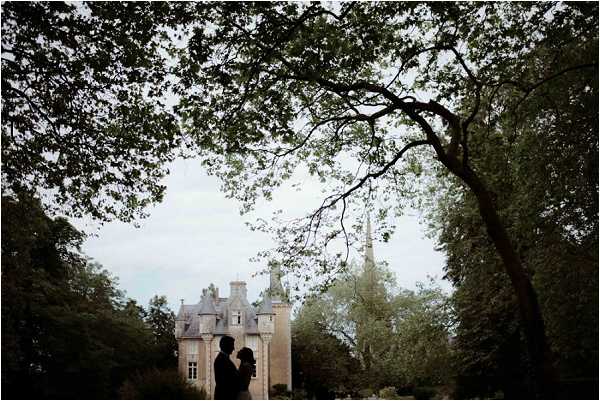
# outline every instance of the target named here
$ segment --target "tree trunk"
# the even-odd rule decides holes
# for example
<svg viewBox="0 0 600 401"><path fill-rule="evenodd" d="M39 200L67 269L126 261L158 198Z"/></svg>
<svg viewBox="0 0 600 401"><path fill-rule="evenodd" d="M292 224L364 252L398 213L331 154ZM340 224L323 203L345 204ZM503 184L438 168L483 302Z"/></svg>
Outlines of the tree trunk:
<svg viewBox="0 0 600 401"><path fill-rule="evenodd" d="M482 181L473 170L467 166L462 168L460 172L453 172L461 178L474 193L478 201L480 214L488 232L503 262L517 296L521 321L526 338L528 351L533 368L534 390L536 398L552 398L556 396L557 375L553 363L553 358L546 338L544 324L536 293L530 279L512 245L505 229L500 220L490 193Z"/></svg>
<svg viewBox="0 0 600 401"><path fill-rule="evenodd" d="M472 190L478 201L479 211L487 231L499 254L517 296L521 321L526 338L528 353L532 364L534 389L535 397L550 398L556 397L557 374L553 365L553 358L546 338L543 319L535 290L523 266L510 241L507 233L499 218L492 198L485 184L470 167L466 161L466 154L463 154L463 163L457 157L457 147L460 142L461 134L466 135L467 125L463 125L459 118L441 105L434 101L424 104L420 104L421 109L432 112L446 121L453 131L451 142L446 150L430 125L423 117L413 110L408 108L401 100L388 95L393 102L421 126L434 149L439 159L450 171L461 179ZM463 145L463 153L468 150Z"/></svg>

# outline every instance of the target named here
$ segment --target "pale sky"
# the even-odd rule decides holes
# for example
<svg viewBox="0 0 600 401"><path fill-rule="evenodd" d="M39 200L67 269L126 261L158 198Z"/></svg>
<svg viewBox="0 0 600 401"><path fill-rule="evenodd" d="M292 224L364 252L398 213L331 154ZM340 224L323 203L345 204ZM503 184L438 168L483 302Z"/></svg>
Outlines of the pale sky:
<svg viewBox="0 0 600 401"><path fill-rule="evenodd" d="M268 235L248 228L244 223L259 217L269 220L274 210L283 209L285 218L301 217L320 205L323 199L322 189L305 178L300 192L286 189L275 191L272 203L260 199L254 216L240 216L239 206L235 200L228 199L219 191L220 185L219 179L207 175L198 160L178 160L169 166L171 173L164 182L167 188L163 203L149 210L150 216L139 222L140 227L120 222L108 223L101 227L82 219L73 221L77 228L98 234L84 242L83 251L119 279L119 286L129 296L145 306L153 295L166 295L171 308L176 311L182 298L186 304L199 302L202 289L213 283L219 288L221 296L229 296L229 281L240 279L247 282L249 302L256 300L260 292L268 286L268 277L264 275L252 276L266 267L248 261L260 251L270 249L275 245ZM452 291L449 282L442 280L445 258L443 254L434 250L435 243L425 236L424 228L419 225L417 213L408 211L395 222L396 231L387 243L379 242L374 238L375 262L387 261L390 269L395 272L398 286L414 290L418 281L427 281L430 275L447 291ZM166 104L177 104L177 98L167 95ZM362 255L351 253L350 260L362 260ZM413 80L414 76L410 74L403 79Z"/></svg>
<svg viewBox="0 0 600 401"><path fill-rule="evenodd" d="M171 308L177 311L181 298L186 304L198 302L203 288L212 283L219 287L221 296L229 296L229 281L240 279L247 282L249 302L253 302L268 284L268 276L251 276L265 267L248 260L260 251L271 248L274 244L266 234L248 229L244 222L253 220L251 216L240 216L238 204L235 200L228 199L219 191L220 183L218 178L207 175L197 160L178 160L170 166L171 174L165 181L167 188L163 202L149 211L151 216L140 221L140 228L121 222L109 223L94 231L94 224L80 220L74 221L76 227L97 233L85 242L83 251L119 278L119 287L144 306L153 295L166 295ZM397 230L388 243L374 241L375 260L379 262L387 261L391 270L395 272L398 283L403 288L414 289L417 281L426 281L428 275L436 277L444 289L449 291L451 287L447 281L441 280L444 255L435 251L433 241L425 237L424 230L419 224L416 214L408 212L396 222ZM275 192L273 202L259 201L256 214L267 217L276 209L283 209L288 216L304 215L321 202L323 194L308 184L300 193L283 191ZM355 260L361 256L354 254Z"/></svg>

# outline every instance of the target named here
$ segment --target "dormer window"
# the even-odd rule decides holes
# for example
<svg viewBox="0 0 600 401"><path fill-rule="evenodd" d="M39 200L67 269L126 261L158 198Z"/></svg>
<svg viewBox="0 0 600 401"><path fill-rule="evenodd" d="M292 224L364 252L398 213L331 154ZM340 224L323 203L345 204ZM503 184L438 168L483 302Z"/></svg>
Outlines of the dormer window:
<svg viewBox="0 0 600 401"><path fill-rule="evenodd" d="M237 310L239 311L233 311L232 314L232 319L231 324L234 325L241 325L242 317L241 311Z"/></svg>

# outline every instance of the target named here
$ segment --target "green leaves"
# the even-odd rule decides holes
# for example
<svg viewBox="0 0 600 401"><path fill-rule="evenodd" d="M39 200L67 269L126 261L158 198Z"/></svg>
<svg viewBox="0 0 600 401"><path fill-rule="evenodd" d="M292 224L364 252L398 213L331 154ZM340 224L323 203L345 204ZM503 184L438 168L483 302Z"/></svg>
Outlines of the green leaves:
<svg viewBox="0 0 600 401"><path fill-rule="evenodd" d="M562 375L589 375L597 361L591 356L597 351L588 348L587 357L580 355L581 344L590 344L589 339L596 336L597 316L595 305L598 292L587 285L597 286L597 258L589 259L597 247L597 199L586 196L598 192L597 172L591 179L590 169L597 171L597 100L592 94L597 86L597 67L590 66L558 74L526 94L507 83L483 101L490 105L483 109L473 123L469 148L471 165L483 174L494 195L494 202L510 233L514 245L533 280L539 298L550 343L558 358L558 366ZM442 171L434 186L436 225L441 231L439 241L448 256L447 275L457 288L453 298L458 317L457 340L460 375L465 384L459 397L490 396L500 388L506 397L523 397L529 384L516 375L505 377L506 369L525 372L526 366L520 327L515 313L516 301L506 283L508 279L482 225L476 200L467 190L452 186L440 191L449 180ZM579 14L571 8L568 18L546 27L556 41L544 42L523 54L518 73L523 82L536 82L552 76L547 71L564 71L566 65L584 66L597 59L596 39L591 35L580 41L564 41L571 29L586 31L589 22L572 25ZM577 294L586 294L576 299L568 295L575 286ZM561 16L565 9L552 11ZM479 376L482 371L489 372L486 377ZM517 33L526 27L515 27ZM486 382L487 389L479 386Z"/></svg>
<svg viewBox="0 0 600 401"><path fill-rule="evenodd" d="M2 310L3 394L11 397L50 398L115 398L122 382L135 371L155 366L173 368L176 364L173 312L166 307L166 298L157 296L152 300L147 314L134 300L126 300L123 292L117 288L117 279L99 264L86 260L79 250L84 237L63 218L51 219L45 215L39 201L23 194L18 198L2 197L2 291L3 295Z"/></svg>
<svg viewBox="0 0 600 401"><path fill-rule="evenodd" d="M3 4L2 73L2 138L3 180L6 190L26 190L45 191L60 211L72 216L87 214L104 221L116 218L129 221L141 215L146 205L159 201L163 190L158 183L165 173L161 166L174 158L180 142L177 123L172 115L162 104L167 69L161 49L171 45L161 41L159 33L165 23L168 9L162 6L127 3L109 6L95 3L75 5L56 3L22 4ZM119 199L134 197L139 201L123 204ZM138 173L135 180L128 179L134 172Z"/></svg>
<svg viewBox="0 0 600 401"><path fill-rule="evenodd" d="M318 336L326 343L331 335L347 346L351 354L356 360L355 376L352 383L355 389L370 388L376 390L392 385L405 388L416 385L430 385L444 382L450 374L450 351L448 339L451 322L451 313L446 296L439 288L432 285L421 285L416 292L401 289L397 287L392 273L384 267L377 266L371 270L366 267L362 269L350 268L349 273L335 281L329 290L321 295L312 297L302 306L294 323L294 333L298 333L299 348L304 346L303 341L309 341L319 344ZM328 377L323 380L334 380Z"/></svg>
<svg viewBox="0 0 600 401"><path fill-rule="evenodd" d="M487 107L490 118L501 122L507 107L540 79L555 71L552 62L535 62L540 44L548 48L543 60L563 59L566 47L575 32L585 33L584 43L593 42L595 18L581 18L577 9L554 4L446 3L355 3L338 7L314 3L285 7L275 4L220 4L186 7L197 23L182 25L190 37L189 46L180 51L178 67L173 71L179 80L174 89L181 97L178 112L185 130L195 143L210 172L224 179L228 195L241 201L243 212L250 210L257 199L270 199L274 188L293 176L294 168L301 165L319 180L337 212L325 212L317 206L306 216L327 220L331 229L316 233L313 245L321 247L352 213L377 198L382 209L398 211L412 199L432 151L412 149L383 174L377 175L409 142L424 139L423 124L431 126L430 139L449 151L452 131L448 117L418 103L435 100L465 127ZM473 161L480 142L494 143L494 136L477 130L463 133L462 143L456 138L453 144L460 159L468 148ZM343 197L347 207L341 208L341 195L358 183L352 195ZM579 45L573 45L578 55L586 54ZM330 271L340 264L338 259L330 264ZM304 250L293 250L291 254L302 254Z"/></svg>

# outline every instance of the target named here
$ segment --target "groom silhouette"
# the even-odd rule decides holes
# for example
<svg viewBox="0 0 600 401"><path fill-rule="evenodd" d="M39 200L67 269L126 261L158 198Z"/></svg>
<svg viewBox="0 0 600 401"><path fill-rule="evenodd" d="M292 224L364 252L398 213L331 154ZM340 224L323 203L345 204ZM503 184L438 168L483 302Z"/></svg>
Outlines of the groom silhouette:
<svg viewBox="0 0 600 401"><path fill-rule="evenodd" d="M229 355L234 351L234 338L227 336L223 336L220 341L219 345L221 350L215 359L214 364L215 380L216 384L215 388L214 399L227 399L232 400L236 399L239 391L240 383L239 373L234 363L230 360Z"/></svg>

